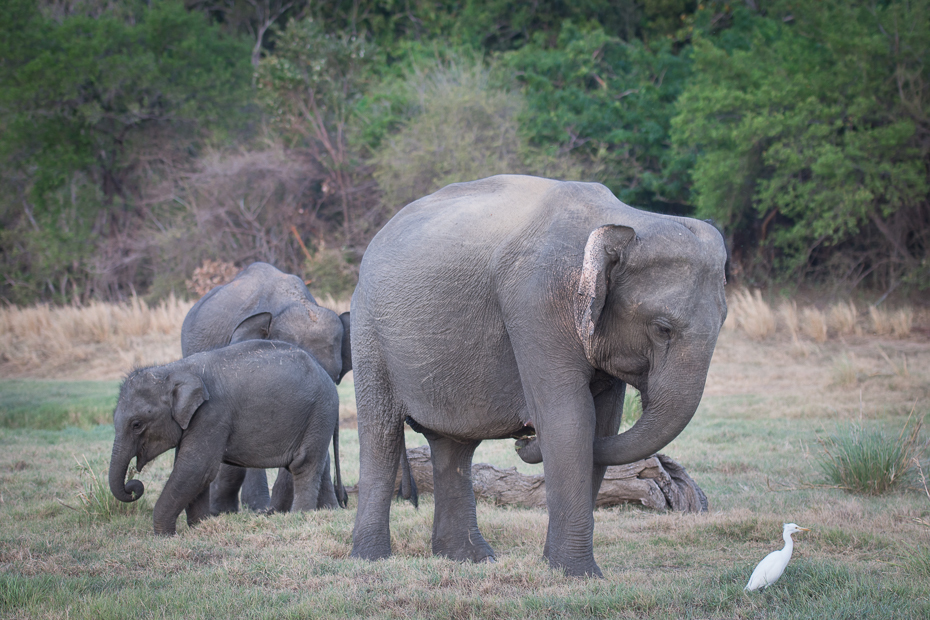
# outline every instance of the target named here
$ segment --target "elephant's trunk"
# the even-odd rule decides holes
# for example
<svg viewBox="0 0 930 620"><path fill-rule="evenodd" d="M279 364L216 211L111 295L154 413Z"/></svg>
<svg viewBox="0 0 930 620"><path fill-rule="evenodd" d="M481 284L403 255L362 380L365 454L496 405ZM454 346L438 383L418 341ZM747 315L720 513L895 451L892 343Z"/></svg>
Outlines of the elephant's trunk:
<svg viewBox="0 0 930 620"><path fill-rule="evenodd" d="M642 393L643 412L639 420L627 431L618 435L596 439L594 445L594 466L624 465L649 457L664 447L679 435L691 420L700 402L703 392L706 375L705 370L696 374L700 380L682 382L678 377L662 377L650 372L649 386Z"/></svg>
<svg viewBox="0 0 930 620"><path fill-rule="evenodd" d="M121 502L131 502L140 498L144 492L144 484L138 480L130 480L126 483L126 476L130 460L133 456L132 451L123 447L118 442L114 444L109 470L109 484L111 492Z"/></svg>

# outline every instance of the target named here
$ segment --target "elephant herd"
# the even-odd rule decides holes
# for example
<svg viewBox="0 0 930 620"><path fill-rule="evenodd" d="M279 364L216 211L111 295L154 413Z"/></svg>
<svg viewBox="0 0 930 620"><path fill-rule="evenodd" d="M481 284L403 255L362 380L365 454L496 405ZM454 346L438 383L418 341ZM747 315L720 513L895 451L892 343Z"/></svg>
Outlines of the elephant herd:
<svg viewBox="0 0 930 620"><path fill-rule="evenodd" d="M125 479L133 455L138 469L160 453L176 447L175 466L154 508L155 532L171 534L182 509L191 525L210 515L239 509L238 498L255 510L307 510L346 504L338 457L338 382L352 368L357 398L360 469L352 557L374 560L391 555L389 517L398 465L404 461L404 424L423 434L430 445L434 476L433 553L462 561L494 561L494 552L479 530L470 476L472 455L483 439L517 438L518 455L527 462L543 462L549 519L544 555L552 567L577 576L602 574L593 556L594 501L607 466L633 462L657 452L683 430L697 409L726 306L724 293L726 250L721 234L707 222L640 211L623 204L603 185L504 175L452 185L403 207L376 235L364 254L350 312L340 316L318 305L300 279L255 262L228 284L214 288L191 309L182 326L182 359L163 366L133 370L122 385L114 416L115 436L109 483L114 496L128 502L143 494L142 482ZM641 392L644 414L629 430L618 435L627 383ZM281 468L270 495L264 469Z"/></svg>

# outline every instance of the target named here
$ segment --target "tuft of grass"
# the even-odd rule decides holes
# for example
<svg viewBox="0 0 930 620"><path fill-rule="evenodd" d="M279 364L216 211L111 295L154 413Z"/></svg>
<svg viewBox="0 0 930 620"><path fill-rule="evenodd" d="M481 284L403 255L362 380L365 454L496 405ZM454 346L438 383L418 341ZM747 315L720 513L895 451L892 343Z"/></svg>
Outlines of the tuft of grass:
<svg viewBox="0 0 930 620"><path fill-rule="evenodd" d="M832 374L833 377L832 384L838 386L848 386L858 384L858 364L855 354L844 352L833 359Z"/></svg>
<svg viewBox="0 0 930 620"><path fill-rule="evenodd" d="M894 311L884 311L872 305L869 310L869 314L872 331L879 336L892 336L898 338L905 338L909 336L913 328L914 314L910 308L904 308Z"/></svg>
<svg viewBox="0 0 930 620"><path fill-rule="evenodd" d="M910 545L905 547L903 558L902 556L903 565L911 574L925 580L930 580L930 547L923 545Z"/></svg>
<svg viewBox="0 0 930 620"><path fill-rule="evenodd" d="M736 291L733 295L731 305L736 326L741 329L750 337L756 340L765 340L776 332L776 315L767 302L762 299L761 291L756 290L752 293L745 289Z"/></svg>
<svg viewBox="0 0 930 620"><path fill-rule="evenodd" d="M793 341L797 342L800 329L800 322L798 314L798 310L796 302L792 301L785 301L780 305L778 313Z"/></svg>
<svg viewBox="0 0 930 620"><path fill-rule="evenodd" d="M140 498L133 502L121 502L112 495L109 486L106 468L98 474L84 456L82 461L77 459L77 468L82 488L77 496L79 503L78 509L91 521L109 521L118 516L146 513L150 510L146 497ZM128 481L133 479L137 473L134 467L130 467L127 476Z"/></svg>
<svg viewBox="0 0 930 620"><path fill-rule="evenodd" d="M802 333L810 339L818 343L822 343L826 342L828 334L826 317L823 311L812 307L807 307L802 310L800 324Z"/></svg>
<svg viewBox="0 0 930 620"><path fill-rule="evenodd" d="M849 301L844 303L842 302L832 306L828 313L828 319L829 327L840 336L855 335L860 335L861 329L858 324L859 313L854 303Z"/></svg>
<svg viewBox="0 0 930 620"><path fill-rule="evenodd" d="M820 441L824 452L819 464L829 482L850 492L867 495L881 495L897 488L916 474L916 465L924 447L920 442L921 420L911 425L910 418L896 438L880 430L866 430L861 423L854 423L839 429L835 433Z"/></svg>
<svg viewBox="0 0 930 620"><path fill-rule="evenodd" d="M890 319L892 331L893 335L898 338L905 338L910 336L913 326L914 318L913 311L908 308L903 308L893 313Z"/></svg>

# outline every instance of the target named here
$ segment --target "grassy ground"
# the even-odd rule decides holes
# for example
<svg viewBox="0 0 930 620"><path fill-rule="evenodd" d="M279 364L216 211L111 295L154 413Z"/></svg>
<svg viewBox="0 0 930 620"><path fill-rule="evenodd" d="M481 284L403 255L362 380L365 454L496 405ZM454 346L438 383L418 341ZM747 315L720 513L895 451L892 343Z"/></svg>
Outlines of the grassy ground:
<svg viewBox="0 0 930 620"><path fill-rule="evenodd" d="M100 419L115 400L117 381L3 380L0 384L0 613L1 618L305 618L330 617L421 618L600 617L645 618L930 618L930 499L917 476L896 492L876 497L855 495L826 485L821 469L824 438L850 426L884 430L891 437L930 411L930 339L918 330L903 338L853 334L824 340L775 334L758 341L729 328L722 333L702 404L692 424L664 451L685 466L709 497L708 514L657 513L630 506L596 511L595 552L604 580L572 580L548 569L541 557L547 520L546 511L478 505L479 525L498 555L496 565L464 565L430 556L431 498L425 496L418 511L401 502L392 506L393 559L371 563L349 559L355 497L347 510L263 516L248 513L221 516L189 530L180 518L178 536L166 539L153 536L151 509L170 471L171 455L162 455L141 474L147 493L135 511L106 513L86 501L106 492L104 478L114 431ZM781 544L781 523L791 520L813 531L795 536L795 554L782 580L764 592L746 594L741 590L756 562ZM341 445L346 482L357 482L358 453L351 385L339 389L343 399ZM511 440L483 443L475 460L539 472L515 458ZM409 447L423 441L409 433Z"/></svg>

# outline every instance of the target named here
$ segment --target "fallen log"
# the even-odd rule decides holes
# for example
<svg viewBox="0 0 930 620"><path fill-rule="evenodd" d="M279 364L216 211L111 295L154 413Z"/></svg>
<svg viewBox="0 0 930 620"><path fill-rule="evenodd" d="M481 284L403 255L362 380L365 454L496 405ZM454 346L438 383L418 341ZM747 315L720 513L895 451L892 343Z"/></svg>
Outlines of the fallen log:
<svg viewBox="0 0 930 620"><path fill-rule="evenodd" d="M608 467L595 506L604 507L627 503L638 503L649 509L688 512L703 512L708 510L707 497L682 466L666 455L656 454L649 458L625 465ZM472 465L472 478L475 495L496 504L546 508L544 475L523 475L514 468L503 469L486 463L477 463ZM407 451L411 470L419 493L433 493L433 480L429 446L421 446ZM400 472L398 472L396 488L400 487ZM352 487L347 492L357 494L357 488Z"/></svg>

